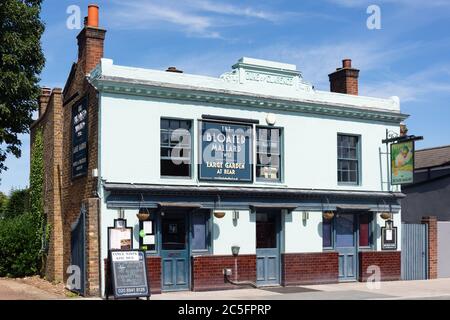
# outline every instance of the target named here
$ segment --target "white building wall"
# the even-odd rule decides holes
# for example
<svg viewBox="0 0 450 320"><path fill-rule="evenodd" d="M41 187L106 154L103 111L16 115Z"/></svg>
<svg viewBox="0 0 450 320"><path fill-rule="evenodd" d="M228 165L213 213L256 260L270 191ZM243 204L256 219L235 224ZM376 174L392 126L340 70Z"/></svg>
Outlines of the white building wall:
<svg viewBox="0 0 450 320"><path fill-rule="evenodd" d="M269 185L296 188L335 189L348 189L373 191L382 190L381 179L382 170L379 152L387 128L396 132L400 129L396 126L388 126L382 123L373 123L313 116L285 112L276 114L277 118L276 126L284 128L284 183ZM261 125L265 125L266 112L249 108L245 110L230 106L198 105L185 103L150 100L133 96L128 97L104 94L102 98L101 129L101 178L111 182L164 184L200 185L221 184L214 182L201 182L197 180L197 166L193 167L193 179L161 179L159 157L160 139L159 130L161 117L168 117L192 119L194 136L193 147L194 162L197 163L198 143L197 139L198 121L205 114L254 119L259 120ZM357 186L339 185L337 181L337 133L344 133L361 135L361 157L362 174L361 185ZM255 182L252 186L267 186L267 184Z"/></svg>
<svg viewBox="0 0 450 320"><path fill-rule="evenodd" d="M283 215L284 225L284 253L293 253L316 252L322 252L322 212L313 211L309 212L309 218L304 222L302 218L303 211L294 211L291 213L286 213Z"/></svg>
<svg viewBox="0 0 450 320"><path fill-rule="evenodd" d="M239 219L235 221L233 219L233 210L223 210L226 215L222 218L216 218L213 214L213 229L212 227L213 251L213 255L232 255L231 246L239 246L240 248L239 254L256 254L256 229L255 214L250 213L248 210L239 210Z"/></svg>

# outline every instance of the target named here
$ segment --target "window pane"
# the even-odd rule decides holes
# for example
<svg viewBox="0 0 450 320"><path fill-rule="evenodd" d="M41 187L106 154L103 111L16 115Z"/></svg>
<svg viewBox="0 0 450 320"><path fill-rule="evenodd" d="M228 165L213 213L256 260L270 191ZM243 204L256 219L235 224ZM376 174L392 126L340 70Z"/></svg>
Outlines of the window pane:
<svg viewBox="0 0 450 320"><path fill-rule="evenodd" d="M267 248L277 248L276 238L277 234L276 223L276 218L275 213L256 213L256 249Z"/></svg>
<svg viewBox="0 0 450 320"><path fill-rule="evenodd" d="M336 218L335 226L336 224L336 247L354 247L354 214L339 214Z"/></svg>
<svg viewBox="0 0 450 320"><path fill-rule="evenodd" d="M207 223L207 218L210 212L197 212L192 215L192 250L207 250L207 232L208 228Z"/></svg>
<svg viewBox="0 0 450 320"><path fill-rule="evenodd" d="M359 179L358 146L359 141L359 137L355 136L338 135L338 182L347 182L358 183Z"/></svg>
<svg viewBox="0 0 450 320"><path fill-rule="evenodd" d="M160 154L161 158L160 162L161 166L161 170L160 172L162 176L178 176L189 177L190 175L191 139L189 130L191 127L191 120L161 119L161 150ZM185 131L188 130L189 137L184 136L183 131Z"/></svg>
<svg viewBox="0 0 450 320"><path fill-rule="evenodd" d="M185 249L186 245L186 239L185 218L183 217L177 218L179 217L166 217L166 216L162 218L162 250L181 250Z"/></svg>
<svg viewBox="0 0 450 320"><path fill-rule="evenodd" d="M370 214L363 214L359 216L359 246L370 246Z"/></svg>
<svg viewBox="0 0 450 320"><path fill-rule="evenodd" d="M257 157L256 174L257 178L267 179L272 180L280 180L281 177L280 172L281 155L280 152L280 140L281 130L276 128L257 128Z"/></svg>
<svg viewBox="0 0 450 320"><path fill-rule="evenodd" d="M332 220L327 220L323 219L322 227L322 231L323 247L332 247Z"/></svg>

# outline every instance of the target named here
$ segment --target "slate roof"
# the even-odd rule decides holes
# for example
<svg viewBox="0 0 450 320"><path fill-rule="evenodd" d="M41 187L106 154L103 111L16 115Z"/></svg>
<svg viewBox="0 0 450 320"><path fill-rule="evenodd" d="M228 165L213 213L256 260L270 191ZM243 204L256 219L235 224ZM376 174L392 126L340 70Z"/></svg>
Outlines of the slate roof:
<svg viewBox="0 0 450 320"><path fill-rule="evenodd" d="M415 155L415 169L418 169L434 167L448 165L450 165L450 145L446 145L448 146L443 146L425 149L420 150L416 150Z"/></svg>

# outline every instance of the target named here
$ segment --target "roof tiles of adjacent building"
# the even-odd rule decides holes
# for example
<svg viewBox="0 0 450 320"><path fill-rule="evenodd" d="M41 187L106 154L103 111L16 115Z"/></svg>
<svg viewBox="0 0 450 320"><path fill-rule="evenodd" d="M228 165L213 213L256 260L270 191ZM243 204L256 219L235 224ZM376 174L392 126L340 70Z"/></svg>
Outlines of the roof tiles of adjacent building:
<svg viewBox="0 0 450 320"><path fill-rule="evenodd" d="M415 169L421 169L441 166L450 165L450 145L445 145L447 146L442 146L431 148L424 149L420 150L416 150L415 155Z"/></svg>

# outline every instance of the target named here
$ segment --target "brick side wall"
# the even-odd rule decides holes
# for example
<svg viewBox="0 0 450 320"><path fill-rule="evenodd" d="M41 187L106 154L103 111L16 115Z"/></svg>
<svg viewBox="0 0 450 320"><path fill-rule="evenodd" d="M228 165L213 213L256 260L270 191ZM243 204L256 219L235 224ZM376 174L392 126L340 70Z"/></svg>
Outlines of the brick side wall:
<svg viewBox="0 0 450 320"><path fill-rule="evenodd" d="M256 255L239 255L237 258L237 279L235 278L236 274L235 265L235 257L231 256L217 255L209 255L207 256L198 256L192 257L192 271L192 281L191 285L193 291L232 289L244 288L243 287L233 285L225 281L223 270L225 268L229 268L233 270L233 273L231 279L239 281L247 281L256 282Z"/></svg>
<svg viewBox="0 0 450 320"><path fill-rule="evenodd" d="M64 274L63 265L62 215L61 214L61 179L62 149L62 90L58 88L52 90L45 88L39 100L40 108L39 118L31 125L30 136L31 154L33 154L33 147L37 131L42 131L44 144L44 182L43 189L44 213L47 218L47 223L51 231L49 239L47 255L44 268L44 274L48 280L58 282L63 281Z"/></svg>
<svg viewBox="0 0 450 320"><path fill-rule="evenodd" d="M281 255L282 266L282 277L281 281L283 286L296 285L316 284L325 283L334 283L338 282L338 252L321 252L319 253L286 253Z"/></svg>
<svg viewBox="0 0 450 320"><path fill-rule="evenodd" d="M401 251L368 251L366 252L359 252L359 281L367 281L368 277L372 276L372 273L367 273L367 267L374 265L379 267L381 272L381 281L386 281L401 280Z"/></svg>
<svg viewBox="0 0 450 320"><path fill-rule="evenodd" d="M422 223L427 224L428 228L428 279L437 279L437 257L438 259L437 250L437 218L434 216L422 217Z"/></svg>

